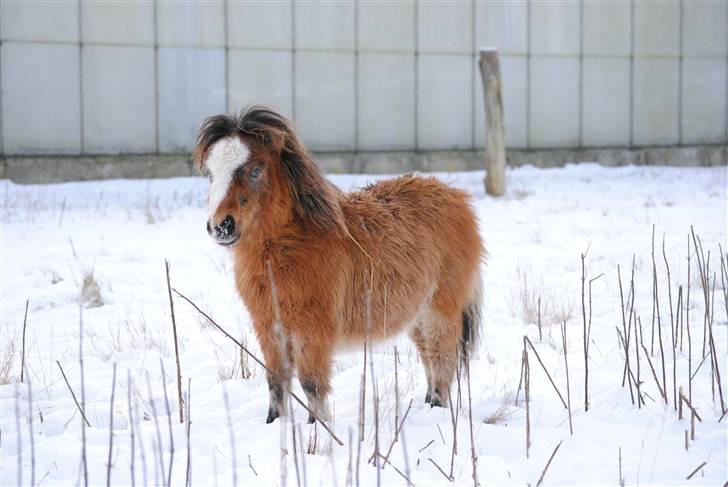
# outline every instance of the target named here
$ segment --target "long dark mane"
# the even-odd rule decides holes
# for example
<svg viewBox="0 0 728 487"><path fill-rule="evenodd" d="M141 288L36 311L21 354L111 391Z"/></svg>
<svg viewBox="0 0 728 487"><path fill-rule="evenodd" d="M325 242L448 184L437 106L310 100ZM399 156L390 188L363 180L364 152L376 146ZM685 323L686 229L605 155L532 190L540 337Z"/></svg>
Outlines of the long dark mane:
<svg viewBox="0 0 728 487"><path fill-rule="evenodd" d="M206 119L199 130L193 154L193 159L198 168L201 169L208 150L213 144L226 137L237 136L265 147L273 159L278 159L290 192L292 208L297 221L302 224L312 224L318 229L335 231L343 228L343 218L338 200L339 190L325 178L296 135L291 123L284 117L268 108L261 106L252 106L243 111L238 117L224 114L212 116Z"/></svg>

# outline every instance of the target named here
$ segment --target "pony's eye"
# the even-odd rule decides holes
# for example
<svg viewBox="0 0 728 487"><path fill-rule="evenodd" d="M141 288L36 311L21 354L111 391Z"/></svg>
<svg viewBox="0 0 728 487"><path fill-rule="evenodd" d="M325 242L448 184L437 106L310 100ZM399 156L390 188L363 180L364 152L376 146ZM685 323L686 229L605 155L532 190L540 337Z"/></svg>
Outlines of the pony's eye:
<svg viewBox="0 0 728 487"><path fill-rule="evenodd" d="M259 177L261 172L261 171L260 167L257 167L253 169L250 174L250 177L254 179Z"/></svg>

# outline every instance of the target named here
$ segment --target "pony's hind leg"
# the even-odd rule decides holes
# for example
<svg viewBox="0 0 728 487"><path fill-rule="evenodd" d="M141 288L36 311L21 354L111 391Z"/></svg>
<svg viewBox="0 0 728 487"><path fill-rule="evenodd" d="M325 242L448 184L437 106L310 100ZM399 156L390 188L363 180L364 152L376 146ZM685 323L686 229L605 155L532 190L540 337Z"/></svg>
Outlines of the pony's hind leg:
<svg viewBox="0 0 728 487"><path fill-rule="evenodd" d="M427 343L423 334L422 323L420 322L410 330L409 335L411 339L414 343L417 349L425 370L427 382L427 389L425 399L425 403L431 403L432 391L431 370L429 356L427 349Z"/></svg>

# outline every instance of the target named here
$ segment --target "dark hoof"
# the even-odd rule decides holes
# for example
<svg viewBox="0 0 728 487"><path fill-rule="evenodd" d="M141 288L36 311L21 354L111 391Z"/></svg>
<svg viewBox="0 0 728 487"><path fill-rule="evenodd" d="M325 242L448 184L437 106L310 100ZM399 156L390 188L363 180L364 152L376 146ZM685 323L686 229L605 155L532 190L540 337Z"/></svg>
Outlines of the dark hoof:
<svg viewBox="0 0 728 487"><path fill-rule="evenodd" d="M425 401L425 403L431 403L431 392L428 390L426 394Z"/></svg>
<svg viewBox="0 0 728 487"><path fill-rule="evenodd" d="M315 423L315 418L314 416L309 414L308 419L308 424L312 424Z"/></svg>
<svg viewBox="0 0 728 487"><path fill-rule="evenodd" d="M268 412L268 415L266 419L266 424L268 424L272 423L275 419L279 417L280 415L277 409L271 408L270 408Z"/></svg>
<svg viewBox="0 0 728 487"><path fill-rule="evenodd" d="M433 394L430 403L431 407L446 407L445 401L440 398L438 394Z"/></svg>

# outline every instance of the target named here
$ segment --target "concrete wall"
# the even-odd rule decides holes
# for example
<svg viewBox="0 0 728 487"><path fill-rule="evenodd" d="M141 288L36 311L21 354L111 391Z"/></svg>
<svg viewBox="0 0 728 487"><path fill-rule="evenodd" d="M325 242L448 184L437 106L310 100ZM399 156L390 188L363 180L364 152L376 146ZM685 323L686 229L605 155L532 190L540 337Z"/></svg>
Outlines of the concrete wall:
<svg viewBox="0 0 728 487"><path fill-rule="evenodd" d="M251 103L266 103L294 119L306 144L315 151L412 151L481 149L484 144L484 112L476 55L479 46L497 46L501 53L507 138L509 148L626 147L725 144L728 139L728 2L700 0L664 1L651 0L384 2L228 2L0 1L0 151L6 155L46 155L180 153L189 151L197 128L205 116L224 111L234 112Z"/></svg>

